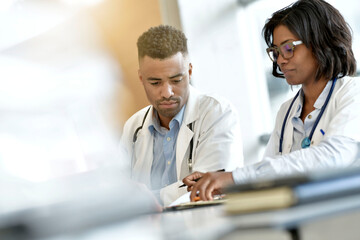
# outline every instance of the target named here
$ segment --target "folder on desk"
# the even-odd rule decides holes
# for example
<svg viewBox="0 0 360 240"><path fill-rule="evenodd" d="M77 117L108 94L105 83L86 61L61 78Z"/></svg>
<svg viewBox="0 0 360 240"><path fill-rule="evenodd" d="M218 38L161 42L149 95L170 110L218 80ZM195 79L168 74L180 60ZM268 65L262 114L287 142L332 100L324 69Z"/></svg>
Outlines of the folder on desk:
<svg viewBox="0 0 360 240"><path fill-rule="evenodd" d="M226 213L233 214L269 210L290 207L294 205L302 204L334 198L353 194L360 193L360 168L348 170L336 170L338 171L312 173L308 175L302 175L280 178L269 180L258 181L250 183L231 186L225 190L227 200L225 206Z"/></svg>

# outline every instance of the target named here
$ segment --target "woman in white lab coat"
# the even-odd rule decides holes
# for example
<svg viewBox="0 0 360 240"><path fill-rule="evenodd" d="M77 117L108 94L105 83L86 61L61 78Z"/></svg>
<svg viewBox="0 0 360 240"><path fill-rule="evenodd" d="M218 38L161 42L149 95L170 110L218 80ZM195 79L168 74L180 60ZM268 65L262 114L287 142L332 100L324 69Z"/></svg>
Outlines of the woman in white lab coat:
<svg viewBox="0 0 360 240"><path fill-rule="evenodd" d="M302 87L294 97L282 105L277 115L275 127L268 144L263 160L256 164L237 169L233 172L217 173L205 173L196 172L183 179L189 190L192 190L191 199L198 193L202 200L208 200L224 186L234 183L243 183L254 179L281 176L297 173L301 173L338 167L347 167L359 165L360 133L360 79L351 76L356 73L356 63L352 50L352 42L351 31L339 11L329 4L321 0L300 0L289 6L274 13L264 26L263 31L265 41L268 46L267 52L273 63L273 76L285 78L289 85L301 85ZM202 177L197 183L193 180Z"/></svg>

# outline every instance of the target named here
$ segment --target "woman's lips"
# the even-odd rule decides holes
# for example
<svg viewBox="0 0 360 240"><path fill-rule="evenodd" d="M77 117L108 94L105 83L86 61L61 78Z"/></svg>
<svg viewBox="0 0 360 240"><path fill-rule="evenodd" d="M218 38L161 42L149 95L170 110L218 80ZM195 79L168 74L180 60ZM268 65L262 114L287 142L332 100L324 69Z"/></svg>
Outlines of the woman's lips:
<svg viewBox="0 0 360 240"><path fill-rule="evenodd" d="M289 73L293 72L293 69L284 69L286 70L282 70L282 71L285 76L291 74Z"/></svg>

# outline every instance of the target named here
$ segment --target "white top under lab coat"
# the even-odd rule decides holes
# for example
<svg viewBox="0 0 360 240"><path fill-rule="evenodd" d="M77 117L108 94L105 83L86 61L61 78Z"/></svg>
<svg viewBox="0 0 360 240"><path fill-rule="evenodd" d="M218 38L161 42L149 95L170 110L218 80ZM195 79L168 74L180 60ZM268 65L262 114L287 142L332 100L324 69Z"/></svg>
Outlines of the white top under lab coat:
<svg viewBox="0 0 360 240"><path fill-rule="evenodd" d="M310 148L303 149L291 152L293 141L293 135L294 127L291 120L294 116L296 112L296 107L299 103L299 96L295 101L291 110L285 126L282 150L282 156L279 152L279 141L284 118L289 108L292 98L282 105L277 115L275 127L268 144L266 150L263 160L260 162L241 169L237 169L233 172L233 176L235 183L241 183L260 178L275 177L281 175L286 175L296 173L302 173L311 171L337 167L359 166L360 138L360 78L345 77L337 80L333 93L325 110L314 132L311 143ZM341 143L342 138L353 143L350 147ZM320 129L325 133L323 135Z"/></svg>
<svg viewBox="0 0 360 240"><path fill-rule="evenodd" d="M190 174L188 162L190 147L190 141L193 138L192 170L204 172L226 169L226 171L231 171L238 167L243 167L243 153L240 126L237 113L229 102L221 98L210 95L202 94L191 86L188 100L186 104L183 121L178 134L176 145L176 163L177 177L178 181L160 190L160 196L165 206L171 203L186 192L186 187L179 188L182 183L182 179ZM134 180L144 183L150 188L151 184L150 176L153 159L153 137L148 129L153 113L152 106L145 120L142 130L139 131L136 142L133 144L133 136L137 128L141 126L146 112L149 107L146 107L133 115L125 124L122 139L122 143L132 160L132 176ZM193 123L193 131L188 127Z"/></svg>

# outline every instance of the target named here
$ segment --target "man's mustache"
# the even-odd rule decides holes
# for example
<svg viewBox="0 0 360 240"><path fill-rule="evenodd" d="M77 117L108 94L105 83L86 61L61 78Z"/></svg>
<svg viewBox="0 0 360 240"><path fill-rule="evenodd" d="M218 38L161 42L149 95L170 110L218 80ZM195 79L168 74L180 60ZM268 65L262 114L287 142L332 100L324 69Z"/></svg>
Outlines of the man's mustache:
<svg viewBox="0 0 360 240"><path fill-rule="evenodd" d="M180 99L176 97L172 97L168 98L162 98L162 99L157 101L158 104L160 104L164 102L180 102Z"/></svg>

